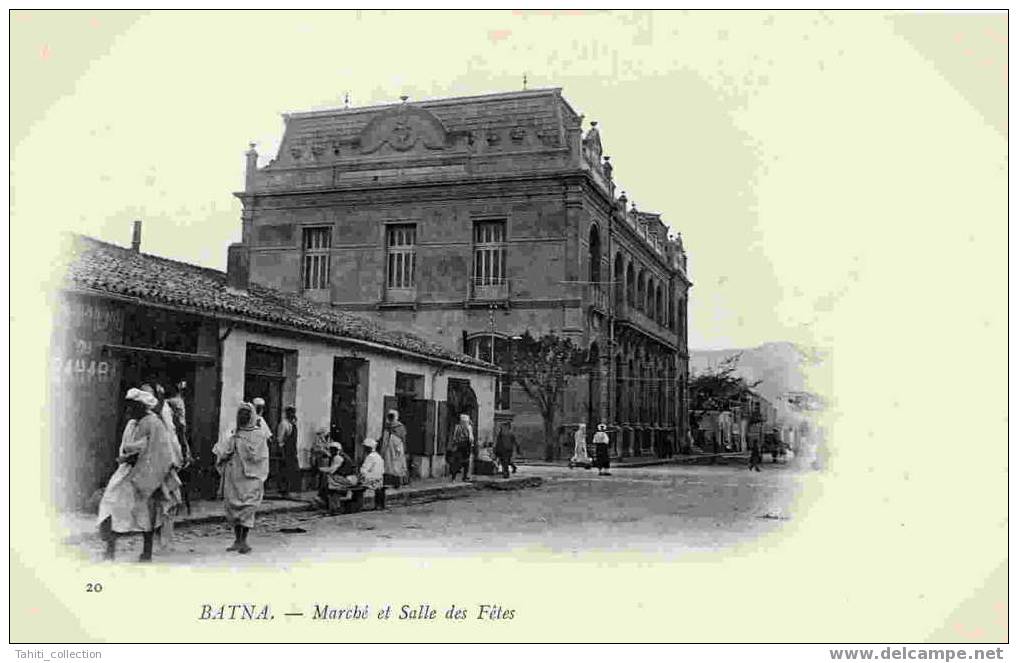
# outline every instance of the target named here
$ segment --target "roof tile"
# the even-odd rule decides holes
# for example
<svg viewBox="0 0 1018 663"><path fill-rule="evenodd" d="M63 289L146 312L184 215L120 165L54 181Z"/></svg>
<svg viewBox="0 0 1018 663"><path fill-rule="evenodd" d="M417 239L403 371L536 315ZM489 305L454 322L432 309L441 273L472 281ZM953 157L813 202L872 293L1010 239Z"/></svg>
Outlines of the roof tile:
<svg viewBox="0 0 1018 663"><path fill-rule="evenodd" d="M138 298L142 300L185 307L212 314L219 313L239 316L255 322L267 322L292 328L383 345L395 351L408 351L434 358L491 369L492 365L409 333L389 330L366 318L307 300L298 295L252 284L246 293L229 288L225 272L134 251L85 236L74 235L75 240L64 283L67 289L82 289Z"/></svg>

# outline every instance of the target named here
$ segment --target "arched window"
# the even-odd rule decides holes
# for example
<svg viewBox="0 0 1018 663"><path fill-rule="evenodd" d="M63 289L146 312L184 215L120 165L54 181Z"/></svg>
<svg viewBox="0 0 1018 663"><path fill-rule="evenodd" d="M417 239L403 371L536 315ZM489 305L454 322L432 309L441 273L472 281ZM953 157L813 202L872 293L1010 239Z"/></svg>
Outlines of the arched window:
<svg viewBox="0 0 1018 663"><path fill-rule="evenodd" d="M472 357L495 364L497 366L503 366L509 351L509 340L497 334L486 333L472 336L467 339L464 352ZM511 383L500 373L496 376L495 395L495 410L500 411L507 411L511 409Z"/></svg>
<svg viewBox="0 0 1018 663"><path fill-rule="evenodd" d="M648 362L645 355L641 354L640 365L640 387L639 391L641 395L640 422L645 424L649 422L650 410L649 387L650 383L648 378L650 377L649 372Z"/></svg>
<svg viewBox="0 0 1018 663"><path fill-rule="evenodd" d="M633 263L629 263L627 266L625 275L626 297L625 306L631 307L636 305L636 289Z"/></svg>
<svg viewBox="0 0 1018 663"><path fill-rule="evenodd" d="M623 371L623 364L621 355L617 355L615 361L615 383L616 387L615 396L615 415L614 419L615 423L621 423L626 421L625 396L627 392L625 385Z"/></svg>
<svg viewBox="0 0 1018 663"><path fill-rule="evenodd" d="M676 332L679 334L680 338L684 338L686 331L686 315L685 300L680 296L676 301Z"/></svg>
<svg viewBox="0 0 1018 663"><path fill-rule="evenodd" d="M658 323L664 324L664 316L662 302L662 293L661 286L657 285L655 288L655 303L654 307L655 311L655 318Z"/></svg>
<svg viewBox="0 0 1018 663"><path fill-rule="evenodd" d="M636 306L638 310L646 312L646 272L642 269L637 277L636 290Z"/></svg>
<svg viewBox="0 0 1018 663"><path fill-rule="evenodd" d="M668 293L668 289L666 288L663 293L663 304L665 308L664 313L664 324L669 330L674 328L672 317L673 306L672 305L672 300Z"/></svg>
<svg viewBox="0 0 1018 663"><path fill-rule="evenodd" d="M623 258L621 253L617 253L615 257L613 275L615 296L615 303L616 307L621 307L625 305L625 294L624 271Z"/></svg>
<svg viewBox="0 0 1018 663"><path fill-rule="evenodd" d="M601 272L601 246L598 229L596 225L592 224L590 229L589 242L589 281L592 282L594 289L600 290Z"/></svg>
<svg viewBox="0 0 1018 663"><path fill-rule="evenodd" d="M596 342L591 345L588 352L591 363L591 367L588 373L589 390L588 403L589 408L588 413L588 420L595 425L600 422L600 403L601 369L599 349Z"/></svg>
<svg viewBox="0 0 1018 663"><path fill-rule="evenodd" d="M638 394L637 390L638 386L635 370L634 359L631 357L628 362L628 367L626 375L627 411L627 422L633 422L637 417L636 405Z"/></svg>

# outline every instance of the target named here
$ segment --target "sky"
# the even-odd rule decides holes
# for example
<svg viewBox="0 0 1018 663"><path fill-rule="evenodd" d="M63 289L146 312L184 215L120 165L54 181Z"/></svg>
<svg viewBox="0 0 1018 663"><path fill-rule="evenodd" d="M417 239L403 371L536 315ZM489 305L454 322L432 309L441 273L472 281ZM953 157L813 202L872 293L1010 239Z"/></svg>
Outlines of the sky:
<svg viewBox="0 0 1018 663"><path fill-rule="evenodd" d="M12 231L38 238L67 229L128 245L132 219L144 220L144 251L224 269L227 243L239 240L244 151L255 141L263 165L276 153L285 112L342 106L347 93L353 106L379 103L521 89L524 73L530 87L561 87L573 107L598 124L620 188L643 210L657 211L684 240L694 284L690 297L691 348L745 347L778 340L828 347L851 312L850 300L880 286L881 273L900 273L901 247L939 245L937 263L950 270L952 245L992 247L1000 233L966 233L966 223L938 227L931 222L942 213L965 219L956 199L936 200L953 189L979 199L1000 191L1006 172L1007 16L932 15L859 12L644 12L530 11L455 12L15 12L11 16ZM948 163L935 158L943 149L955 155Z"/></svg>

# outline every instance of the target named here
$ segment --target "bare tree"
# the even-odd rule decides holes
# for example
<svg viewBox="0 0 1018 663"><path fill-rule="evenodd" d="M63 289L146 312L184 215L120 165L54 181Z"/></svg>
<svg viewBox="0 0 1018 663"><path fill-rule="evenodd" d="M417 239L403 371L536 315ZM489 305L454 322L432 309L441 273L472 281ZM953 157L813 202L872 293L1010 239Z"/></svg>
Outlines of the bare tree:
<svg viewBox="0 0 1018 663"><path fill-rule="evenodd" d="M585 374L589 366L586 352L574 344L571 339L563 338L550 333L535 338L528 330L522 337L514 339L502 367L508 379L519 385L539 409L543 422L546 461L554 457L556 442L556 431L555 420L563 394L570 378Z"/></svg>

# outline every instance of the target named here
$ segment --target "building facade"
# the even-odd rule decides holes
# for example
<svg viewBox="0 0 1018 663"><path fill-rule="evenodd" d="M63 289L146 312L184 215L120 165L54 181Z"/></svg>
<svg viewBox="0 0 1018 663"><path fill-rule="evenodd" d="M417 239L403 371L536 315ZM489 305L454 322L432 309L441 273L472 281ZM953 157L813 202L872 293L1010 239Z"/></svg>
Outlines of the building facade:
<svg viewBox="0 0 1018 663"><path fill-rule="evenodd" d="M470 412L479 440L493 436L495 367L407 333L387 330L368 320L258 285L246 285L243 270L227 273L157 257L85 237L75 237L72 243L66 279L55 303L52 386L55 501L61 508L81 508L113 473L125 419L123 398L127 390L147 382L168 385L184 382L189 447L198 462L189 470L187 487L194 496L214 497L218 484L211 450L216 441L233 427L237 406L258 396L266 400L265 419L274 431L285 406L295 406L298 418L298 455L310 488L317 477L307 454L319 431L328 431L359 461L364 437L380 438L385 411L398 408L408 429L407 450L415 476L442 476L445 445L456 419L451 413ZM274 456L268 486L272 490L280 452L276 445L269 445Z"/></svg>
<svg viewBox="0 0 1018 663"><path fill-rule="evenodd" d="M558 424L609 422L616 454L670 453L685 436L688 363L686 317L689 283L681 238L671 235L659 215L635 210L617 190L609 157L604 156L596 121L584 133L583 120L556 89L548 89L368 107L288 114L279 153L267 166L258 167L254 145L247 154L246 190L237 194L243 204L242 242L230 248L235 259L248 265L251 281L347 311L369 315L390 329L407 329L435 343L497 364L514 338L527 330L569 337L588 351L596 366L585 379L574 380L560 412ZM541 446L541 416L521 391L498 378L495 388L496 417L511 420L529 455Z"/></svg>

